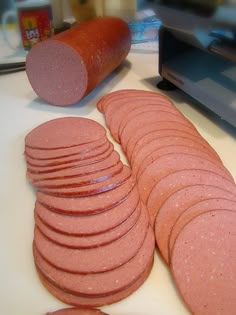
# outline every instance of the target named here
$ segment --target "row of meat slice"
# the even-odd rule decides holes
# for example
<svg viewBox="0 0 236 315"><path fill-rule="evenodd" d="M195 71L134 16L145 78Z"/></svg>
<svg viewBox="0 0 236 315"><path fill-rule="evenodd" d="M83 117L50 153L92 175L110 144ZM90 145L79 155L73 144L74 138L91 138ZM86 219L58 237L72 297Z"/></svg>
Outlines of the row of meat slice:
<svg viewBox="0 0 236 315"><path fill-rule="evenodd" d="M164 260L170 267L180 293L191 312L196 315L234 315L236 308L236 253L235 249L236 217L236 188L233 177L223 164L217 153L199 133L193 125L165 96L152 92L137 90L124 90L112 92L101 99L97 105L98 109L104 113L106 122L115 140L120 143L130 163L133 175L136 179L142 202L147 206L150 222L154 230L157 245L160 253Z"/></svg>
<svg viewBox="0 0 236 315"><path fill-rule="evenodd" d="M37 198L34 211L35 223L33 247L33 252L37 271L42 282L51 293L63 302L80 307L95 307L116 302L128 296L140 286L148 276L152 268L155 243L153 231L150 225L146 207L140 198L138 188L129 167L121 162L120 157L106 137L105 129L95 121L78 117L67 117L49 121L33 129L25 138L25 156L27 163L27 176L36 190Z"/></svg>

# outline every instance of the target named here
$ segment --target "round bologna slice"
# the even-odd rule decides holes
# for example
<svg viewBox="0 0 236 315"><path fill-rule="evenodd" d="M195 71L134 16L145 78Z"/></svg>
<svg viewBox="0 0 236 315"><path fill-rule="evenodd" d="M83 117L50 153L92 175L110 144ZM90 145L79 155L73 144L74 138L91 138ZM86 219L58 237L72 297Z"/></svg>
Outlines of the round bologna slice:
<svg viewBox="0 0 236 315"><path fill-rule="evenodd" d="M113 151L111 155L107 158L103 160L89 165L74 167L49 173L37 174L27 171L27 176L30 181L35 182L46 180L59 179L70 178L76 176L83 176L87 175L111 168L113 166L117 165L120 161L120 157L118 153L114 151Z"/></svg>
<svg viewBox="0 0 236 315"><path fill-rule="evenodd" d="M83 154L94 149L96 149L100 147L105 144L108 140L106 137L104 137L97 140L84 144L68 148L60 149L49 149L51 150L34 149L27 147L25 147L25 152L26 158L33 161L34 160L45 160L49 163L51 159L56 159L60 161L62 159L67 160L64 158L69 157L75 155Z"/></svg>
<svg viewBox="0 0 236 315"><path fill-rule="evenodd" d="M106 136L106 130L100 124L93 120L85 118L77 117L64 117L48 121L38 126L31 131L25 138L25 145L30 148L50 150L51 149L58 149L72 147L89 143L102 138Z"/></svg>
<svg viewBox="0 0 236 315"><path fill-rule="evenodd" d="M83 153L73 154L69 156L61 158L52 159L44 160L31 159L31 158L27 156L25 157L28 165L30 166L43 167L47 167L60 166L64 164L68 164L72 162L78 162L84 160L93 158L95 161L97 156L102 154L108 150L109 150L112 145L108 140L105 143L91 150L85 151Z"/></svg>
<svg viewBox="0 0 236 315"><path fill-rule="evenodd" d="M155 185L163 178L169 174L175 172L179 170L188 169L205 169L216 173L234 182L231 175L227 169L220 169L217 165L206 159L201 157L189 154L171 153L172 154L167 154L157 159L151 164L150 163L144 171L143 171L138 179L138 185L140 192L140 196L144 203L146 203L151 192Z"/></svg>
<svg viewBox="0 0 236 315"><path fill-rule="evenodd" d="M236 211L236 201L230 200L231 199L215 198L211 198L213 199L209 199L202 201L201 201L191 206L187 209L179 216L174 225L171 231L171 233L169 239L169 261L171 261L171 255L175 241L178 235L187 223L197 216L205 212L207 212L213 210L220 210L225 209L233 211Z"/></svg>
<svg viewBox="0 0 236 315"><path fill-rule="evenodd" d="M127 94L132 91L134 91L133 89L123 89L125 90L120 90L114 91L104 95L97 103L96 105L98 110L102 113L106 112L105 111L105 107L109 104L109 100L115 95L115 97L118 93L121 94ZM136 91L138 90L134 90Z"/></svg>
<svg viewBox="0 0 236 315"><path fill-rule="evenodd" d="M197 202L211 198L220 198L222 197L236 201L236 194L233 194L219 187L213 186L214 184L213 182L212 185L206 185L202 184L198 185L194 185L183 188L171 195L165 202L160 209L157 217L156 217L154 229L155 233L156 241L160 252L165 261L169 264L169 248L168 244L171 231L175 223L179 216L191 206Z"/></svg>
<svg viewBox="0 0 236 315"><path fill-rule="evenodd" d="M148 134L155 131L162 130L178 130L183 131L199 138L201 138L201 135L194 128L187 126L186 126L180 122L170 122L166 122L152 123L147 125L141 126L140 127L133 136L134 137L130 138L126 146L124 149L127 156L130 159L133 150L137 142L143 137L147 134Z"/></svg>
<svg viewBox="0 0 236 315"><path fill-rule="evenodd" d="M76 26L51 38L46 41L41 42L30 50L26 60L26 72L29 80L33 88L37 95L50 104L61 106L68 106L74 104L79 101L90 92L125 59L130 49L131 43L131 36L128 24L121 19L116 17L99 17L80 23Z"/></svg>
<svg viewBox="0 0 236 315"><path fill-rule="evenodd" d="M92 214L110 209L119 204L124 200L130 196L130 193L133 189L133 194L138 195L137 187L133 187L137 184L131 175L129 178L115 188L101 194L90 196L83 196L76 198L66 198L53 196L45 194L41 192L37 192L37 199L40 203L44 205L49 209L56 212L64 214Z"/></svg>
<svg viewBox="0 0 236 315"><path fill-rule="evenodd" d="M40 279L45 287L49 290L48 291L64 303L72 305L81 307L82 306L91 307L95 307L114 303L119 301L129 296L141 286L150 274L153 264L153 259L147 266L145 270L136 281L126 288L114 294L97 297L91 297L71 294L55 285L42 274L38 268L37 269Z"/></svg>
<svg viewBox="0 0 236 315"><path fill-rule="evenodd" d="M150 104L156 104L156 105L160 104L165 105L169 108L173 108L174 107L171 101L165 96L160 94L154 93L149 93L147 92L139 94L135 93L137 95L131 96L133 95L128 94L117 96L114 100L110 101L108 106L107 106L105 114L105 118L107 123L110 128L115 127L114 131L118 132L119 128L119 121L122 122L122 119L126 117L130 112L137 108L141 106L147 106ZM111 114L115 112L115 116Z"/></svg>
<svg viewBox="0 0 236 315"><path fill-rule="evenodd" d="M82 236L98 234L103 233L109 230L113 229L121 224L130 217L135 210L138 205L139 201L139 196L138 191L136 187L134 187L127 197L124 198L117 204L108 209L103 209L99 212L94 214L92 211L87 211L86 215L67 215L55 212L50 210L38 202L36 202L35 207L35 212L38 217L46 224L52 229L60 233L71 235L75 235Z"/></svg>
<svg viewBox="0 0 236 315"><path fill-rule="evenodd" d="M55 311L51 312L47 312L46 315L108 315L108 314L101 311L97 309L89 308L65 308Z"/></svg>
<svg viewBox="0 0 236 315"><path fill-rule="evenodd" d="M209 152L209 154L218 159L218 157L216 153L204 139L202 138L197 137L183 131L175 130L159 130L151 133L149 133L140 139L136 144L133 150L130 158L131 164L136 160L136 157L140 150L141 149L151 142L157 140L161 137L169 137L167 136L174 137L180 137L189 139L199 144L205 149Z"/></svg>
<svg viewBox="0 0 236 315"><path fill-rule="evenodd" d="M75 154L68 155L65 157L57 157L54 159L33 159L26 155L25 157L28 164L34 166L44 167L55 166L69 163L71 162L83 160L96 157L96 156L101 154L105 152L110 148L111 144L107 139L102 145L93 148L93 149L82 152L75 153ZM51 150L43 150L46 152L51 152ZM64 149L65 151L68 149ZM68 150L70 149L69 147Z"/></svg>
<svg viewBox="0 0 236 315"><path fill-rule="evenodd" d="M235 243L236 215L235 211L220 210L210 211L200 215L189 222L177 237L173 250L171 265L171 269L178 289L183 299L193 314L210 315L220 314L221 315L234 315L236 307L235 289L236 287L236 258Z"/></svg>
<svg viewBox="0 0 236 315"><path fill-rule="evenodd" d="M171 173L165 177L155 185L150 194L147 203L147 207L150 219L151 226L154 226L155 219L161 207L168 198L177 191L187 186L192 185L198 184L209 185L213 185L221 188L231 193L236 195L236 189L235 184L219 175L206 169L202 169L198 168L200 169L182 170Z"/></svg>
<svg viewBox="0 0 236 315"><path fill-rule="evenodd" d="M204 151L199 150L199 148L197 148L181 145L168 145L170 146L163 147L155 151L141 163L138 169L137 174L137 178L139 178L139 174L144 170L154 161L160 157L165 155L167 154L176 153L187 154L191 154L195 156L198 156L210 161L219 167L219 168L224 169L224 167L222 164L222 162L216 159L211 155Z"/></svg>
<svg viewBox="0 0 236 315"><path fill-rule="evenodd" d="M120 185L124 182L131 176L131 172L130 168L124 165L122 171L108 179L98 183L96 183L89 185L77 187L59 188L42 188L44 187L39 188L39 190L45 193L53 196L66 197L72 197L89 196L102 193L111 190Z"/></svg>
<svg viewBox="0 0 236 315"><path fill-rule="evenodd" d="M113 107L110 110L115 112L116 110L119 106L121 100L122 101L131 100L135 101L139 98L141 98L149 96L157 97L162 94L159 94L152 91L139 90L135 89L121 89L123 90L119 90L111 92L107 94L101 99L99 101L97 105L98 110L102 111L100 112L106 113L109 107ZM118 100L120 101L117 105L116 102ZM164 95L161 96L165 97Z"/></svg>
<svg viewBox="0 0 236 315"><path fill-rule="evenodd" d="M37 188L60 188L75 187L79 187L87 185L90 185L102 182L120 173L123 169L123 164L121 161L116 164L112 166L107 169L92 173L93 174L84 175L84 176L80 174L79 175L68 178L53 179L47 180L42 180L33 182L33 185Z"/></svg>
<svg viewBox="0 0 236 315"><path fill-rule="evenodd" d="M177 108L172 105L170 105L170 103L165 101L157 100L156 104L153 104L151 103L147 105L143 105L143 104L140 106L136 105L137 107L126 114L126 116L122 117L121 124L120 122L118 133L119 135L122 134L123 130L128 122L131 120L135 119L139 114L142 114L146 112L159 111L166 111L174 114L181 117L184 117L182 113L176 109ZM116 114L116 119L118 118ZM112 123L111 125L111 130L112 128ZM114 117L113 120L114 122Z"/></svg>
<svg viewBox="0 0 236 315"><path fill-rule="evenodd" d="M155 100L148 100L144 96L144 99L140 98L132 102L122 102L122 104L116 112L116 115L110 115L110 123L108 120L108 114L106 114L106 121L109 128L114 139L118 142L120 142L120 136L124 127L131 119L135 119L135 116L146 111L166 111L176 113L177 111L177 115L181 115L173 105L165 99L155 97Z"/></svg>
<svg viewBox="0 0 236 315"><path fill-rule="evenodd" d="M91 248L105 245L110 243L116 240L124 235L134 226L138 219L141 211L141 205L139 205L127 219L122 223L114 228L99 234L93 235L87 236L89 235L78 236L70 235L59 233L52 229L46 224L41 220L37 214L35 214L35 221L37 226L44 235L51 240L57 244L67 247L72 248ZM60 222L63 224L63 221Z"/></svg>
<svg viewBox="0 0 236 315"><path fill-rule="evenodd" d="M112 143L107 143L107 144L95 150L94 149L92 153L90 152L89 154L85 153L84 155L80 155L77 157L74 156L67 160L61 161L64 163L60 164L57 164L49 162L49 166L45 165L32 165L28 163L27 164L27 169L32 173L46 173L55 172L64 169L72 167L79 166L89 165L97 162L109 156L114 151L114 147Z"/></svg>
<svg viewBox="0 0 236 315"><path fill-rule="evenodd" d="M142 126L156 122L157 124L162 121L169 121L180 122L187 126L192 126L192 125L185 117L181 117L174 114L163 111L157 112L159 111L152 111L148 112L142 113L136 116L133 120L126 124L125 128L123 128L122 132L120 135L120 140L122 145L125 149L130 138L135 134L136 130L138 130L140 126Z"/></svg>
<svg viewBox="0 0 236 315"><path fill-rule="evenodd" d="M146 235L149 223L146 208L142 207L141 214L137 222L131 230L122 237L111 243L100 247L87 249L73 249L58 245L51 241L42 234L37 227L35 228L34 239L35 246L43 257L54 266L59 269L74 273L86 274L87 273L98 273L114 269L124 264L136 255L136 254L142 245Z"/></svg>
<svg viewBox="0 0 236 315"><path fill-rule="evenodd" d="M145 169L145 166L146 162L148 167L149 163L150 159L153 163L158 157L158 150L165 148L169 146L182 145L188 147L197 149L202 152L209 154L209 152L205 147L198 143L190 139L182 137L169 136L165 136L159 138L152 141L147 144L142 148L140 150L136 156L135 160L132 163L132 171L134 175L138 178L140 177L142 173L146 168Z"/></svg>
<svg viewBox="0 0 236 315"><path fill-rule="evenodd" d="M153 233L150 227L149 228L143 243L136 255L126 263L115 269L101 273L89 274L84 275L65 272L56 268L49 263L41 256L39 251L37 251L37 247L34 248L35 262L37 267L53 284L66 291L71 293L89 297L98 297L117 293L133 284L142 274L153 259L154 249L154 240Z"/></svg>
<svg viewBox="0 0 236 315"><path fill-rule="evenodd" d="M90 157L86 155L83 160L83 157L82 159L80 154L78 155L73 155L64 159L65 158L58 160L54 160L52 163L50 160L46 161L43 163L36 163L39 165L34 165L34 166L28 163L27 164L28 169L32 168L31 169L32 171L36 170L36 173L40 171L42 171L46 170L48 174L51 171L56 171L61 169L73 167L78 165L79 166L90 165L94 163L96 163L105 159L109 157L114 150L114 146L110 143L109 145L104 148L104 147L94 150L94 151L91 157Z"/></svg>

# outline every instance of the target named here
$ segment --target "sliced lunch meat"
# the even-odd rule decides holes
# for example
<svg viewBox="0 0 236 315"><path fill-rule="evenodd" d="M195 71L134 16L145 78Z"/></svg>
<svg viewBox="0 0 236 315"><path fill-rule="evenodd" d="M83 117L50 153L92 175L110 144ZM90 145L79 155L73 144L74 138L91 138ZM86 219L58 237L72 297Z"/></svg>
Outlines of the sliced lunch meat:
<svg viewBox="0 0 236 315"><path fill-rule="evenodd" d="M211 315L234 315L236 308L236 259L235 242L236 220L236 211L216 210L207 212L196 217L188 223L177 237L173 250L171 265L171 269L179 292L192 314Z"/></svg>
<svg viewBox="0 0 236 315"><path fill-rule="evenodd" d="M151 164L150 163L144 171L143 171L138 179L138 187L140 192L140 196L143 202L146 203L151 192L155 185L163 178L169 174L175 172L179 170L190 169L205 169L216 173L231 181L233 183L233 179L231 175L226 168L222 169L217 165L206 159L201 157L189 154L171 153L172 154L167 154L157 159Z"/></svg>
<svg viewBox="0 0 236 315"><path fill-rule="evenodd" d="M128 113L121 121L120 125L119 126L118 133L119 135L122 134L123 130L128 122L134 119L140 114L147 112L159 111L157 112L166 111L169 113L172 113L178 116L183 117L184 117L182 113L176 109L176 107L169 105L169 103L163 102L163 104L160 100L157 104L143 105L142 105ZM111 131L112 129L112 125L114 124L111 124ZM115 116L116 118L117 120L117 116ZM112 121L113 122L114 118Z"/></svg>
<svg viewBox="0 0 236 315"><path fill-rule="evenodd" d="M55 285L47 278L42 274L38 268L37 269L39 276L41 281L48 291L64 303L76 306L80 306L95 307L101 306L114 303L119 301L127 297L137 290L145 281L148 277L151 271L153 264L153 259L147 266L145 270L136 281L126 288L114 294L97 297L91 297L71 294Z"/></svg>
<svg viewBox="0 0 236 315"><path fill-rule="evenodd" d="M139 178L141 174L145 169L145 165L147 165L148 166L150 161L154 163L155 159L159 157L158 152L160 149L165 148L171 146L182 145L191 148L199 149L198 150L207 154L209 154L209 151L202 145L190 139L182 137L168 136L164 136L150 142L140 149L132 163L132 171L134 175L138 178ZM218 160L217 157L216 160Z"/></svg>
<svg viewBox="0 0 236 315"><path fill-rule="evenodd" d="M113 166L117 165L120 161L120 157L118 153L114 151L113 151L111 155L107 158L103 160L89 165L81 166L75 166L70 168L49 173L42 173L37 174L27 171L27 176L30 181L35 182L41 181L43 180L62 179L69 178L77 176L83 176L98 172L99 171L107 170Z"/></svg>
<svg viewBox="0 0 236 315"><path fill-rule="evenodd" d="M99 17L80 23L76 26L51 38L46 41L41 42L30 50L26 60L26 72L33 89L38 96L50 104L61 106L68 106L76 103L90 92L116 68L117 68L126 57L131 47L131 34L127 23L121 19L116 17Z"/></svg>
<svg viewBox="0 0 236 315"><path fill-rule="evenodd" d="M201 139L201 135L194 129L192 127L186 126L184 124L177 122L170 122L166 121L168 122L159 122L158 124L154 123L148 124L140 127L133 136L134 137L130 138L126 146L124 147L123 145L123 149L124 149L126 154L129 159L136 144L143 137L147 134L148 134L155 131L162 130L179 130L190 134L195 136Z"/></svg>
<svg viewBox="0 0 236 315"><path fill-rule="evenodd" d="M148 106L152 104L154 105L160 106L158 105L164 106L168 108L173 108L171 101L162 95L155 94L155 95L148 96L142 95L138 97L132 97L134 98L128 97L118 97L108 105L108 106L105 113L105 117L107 124L112 130L117 132L119 128L120 123L122 123L122 119L126 119L126 115L128 115L135 110L143 106ZM112 113L116 113L113 116ZM115 127L115 129L112 128Z"/></svg>
<svg viewBox="0 0 236 315"><path fill-rule="evenodd" d="M90 297L98 297L117 293L133 284L143 273L153 259L154 249L155 243L152 229L149 227L147 234L143 243L136 255L126 263L115 269L99 273L82 275L77 273L71 273L60 270L56 268L40 255L40 253L35 246L34 249L34 254L36 266L43 274L46 277L55 285L64 290L70 293ZM97 255L96 260L101 259Z"/></svg>
<svg viewBox="0 0 236 315"><path fill-rule="evenodd" d="M130 196L130 192L133 191L137 199L138 197L137 187L134 187L136 183L133 177L129 175L129 177L113 189L107 191L100 194L96 194L92 196L83 196L71 198L55 197L41 192L37 192L37 199L40 203L44 205L49 209L56 212L64 214L92 214L110 209L117 205L121 203Z"/></svg>
<svg viewBox="0 0 236 315"><path fill-rule="evenodd" d="M173 194L179 190L187 186L198 184L207 185L213 185L221 188L231 193L236 195L236 188L235 184L218 174L207 169L202 169L201 170L199 166L198 169L181 170L171 173L165 177L155 185L150 194L147 203L147 207L150 219L151 226L154 226L154 222L158 214L161 207L168 198Z"/></svg>
<svg viewBox="0 0 236 315"><path fill-rule="evenodd" d="M25 156L28 165L31 166L46 167L50 167L66 164L73 162L80 161L93 158L96 159L97 156L102 154L108 150L109 150L112 145L108 140L100 146L82 153L74 154L71 155L66 157L59 158L46 160L41 160L33 159L29 157ZM49 151L51 150L46 150Z"/></svg>
<svg viewBox="0 0 236 315"><path fill-rule="evenodd" d="M116 99L117 95L117 94L128 95L129 95L130 92L136 91L138 90L130 89L123 89L125 90L120 90L114 91L104 95L97 103L97 108L101 113L105 113L105 109L106 109L110 102L111 100L113 103L114 99L113 101L114 96ZM120 98L120 95L119 96Z"/></svg>
<svg viewBox="0 0 236 315"><path fill-rule="evenodd" d="M92 156L89 152L89 155L86 154L83 156L80 155L74 162L74 157L72 157L71 162L64 161L64 163L63 164L47 166L33 166L29 164L27 164L28 171L35 174L40 173L45 173L55 172L60 170L67 169L73 167L77 167L81 166L90 165L97 162L102 160L110 156L110 154L114 151L114 147L113 144L109 143L105 146L93 151Z"/></svg>
<svg viewBox="0 0 236 315"><path fill-rule="evenodd" d="M100 112L105 113L107 112L108 107L112 106L114 111L115 111L117 107L114 103L117 99L124 101L128 100L128 99L132 100L136 100L141 97L151 96L156 97L160 97L158 96L166 97L163 95L159 94L155 92L143 90L131 89L121 89L123 90L119 90L111 92L105 95L101 98L97 104L97 107Z"/></svg>
<svg viewBox="0 0 236 315"><path fill-rule="evenodd" d="M56 159L60 161L62 159L75 155L83 154L94 149L96 149L104 145L109 140L105 137L103 137L99 139L91 142L80 145L67 148L59 149L52 149L48 150L42 149L35 149L27 147L25 147L25 157L30 161L35 159L36 160L47 160L45 161L52 159L52 160Z"/></svg>
<svg viewBox="0 0 236 315"><path fill-rule="evenodd" d="M215 198L211 198L213 199L209 199L202 201L201 201L191 206L187 209L179 216L174 225L171 231L171 233L169 239L169 257L171 262L171 255L175 241L178 235L187 223L197 216L205 212L211 211L214 210L221 210L228 209L226 210L236 211L236 201L230 200L231 199Z"/></svg>
<svg viewBox="0 0 236 315"><path fill-rule="evenodd" d="M62 117L64 118L59 118L48 121L38 126L28 133L25 139L25 145L30 148L50 150L51 149L57 149L73 147L86 144L97 140L105 137L106 133L105 128L95 121L90 119L79 117Z"/></svg>
<svg viewBox="0 0 236 315"><path fill-rule="evenodd" d="M139 178L139 174L144 170L154 161L158 158L167 154L175 153L188 154L195 155L193 156L198 156L210 161L222 169L224 168L221 161L217 160L209 154L206 152L202 151L197 148L187 146L179 145L168 145L170 146L163 147L155 151L148 157L144 160L142 162L139 166L137 173L137 178Z"/></svg>
<svg viewBox="0 0 236 315"><path fill-rule="evenodd" d="M73 248L91 248L106 245L116 240L124 235L134 226L138 219L141 212L141 205L139 205L127 219L122 223L114 228L99 234L88 236L89 235L77 236L59 233L52 229L46 224L35 214L35 222L40 231L48 238L55 243L66 247ZM62 223L63 225L63 220Z"/></svg>
<svg viewBox="0 0 236 315"><path fill-rule="evenodd" d="M183 131L175 130L159 130L157 131L153 131L152 133L148 133L137 142L132 152L130 160L132 165L135 160L137 155L143 147L144 147L149 143L158 139L162 137L181 137L185 139L189 139L199 144L211 154L214 158L218 158L218 157L215 152L203 138L196 137L190 134Z"/></svg>
<svg viewBox="0 0 236 315"><path fill-rule="evenodd" d="M68 178L54 179L37 181L33 182L33 185L37 188L58 188L77 187L81 187L86 185L90 185L102 182L111 178L120 173L123 169L123 164L121 161L107 169L92 173L92 174L75 176Z"/></svg>
<svg viewBox="0 0 236 315"><path fill-rule="evenodd" d="M122 199L117 201L117 204L109 206L111 208L96 210L99 212L95 213L90 209L83 215L73 215L69 213L65 214L55 212L48 209L47 206L44 206L38 202L36 202L35 207L35 212L38 217L46 224L52 229L60 233L71 235L75 235L82 236L99 234L115 228L124 222L130 217L137 207L139 202L139 196L138 192L137 187L134 187L132 191L126 196ZM96 202L96 198L90 197L92 202ZM82 211L83 209L79 209Z"/></svg>
<svg viewBox="0 0 236 315"><path fill-rule="evenodd" d="M128 102L122 102L117 109L115 115L111 112L109 117L108 113L105 114L106 123L109 127L112 135L114 139L118 142L120 142L120 135L122 131L125 126L131 119L135 119L135 116L145 111L150 111L155 110L161 111L161 110L175 113L178 111L171 104L164 99L163 100L156 97L152 102L152 100L148 100L144 97L134 101ZM157 102L154 104L152 103Z"/></svg>
<svg viewBox="0 0 236 315"><path fill-rule="evenodd" d="M192 124L187 120L183 117L178 116L174 114L163 111L158 112L156 111L151 111L153 112L148 112L137 115L136 118L127 123L125 127L120 135L120 139L122 146L126 146L130 138L135 134L136 130L138 130L140 126L142 126L156 122L157 124L162 121L169 121L180 122L186 125L191 127Z"/></svg>
<svg viewBox="0 0 236 315"><path fill-rule="evenodd" d="M37 227L35 227L34 242L37 249L44 258L55 267L68 272L84 274L89 273L98 273L114 269L124 264L137 254L144 241L147 231L149 223L146 209L143 205L140 217L132 229L120 238L109 244L97 248L81 249L72 249L57 244L51 241L42 234Z"/></svg>
<svg viewBox="0 0 236 315"><path fill-rule="evenodd" d="M206 185L202 184L196 185L192 185L181 189L170 196L165 202L160 209L157 217L156 217L154 229L155 233L156 241L160 252L165 261L169 264L169 245L169 238L173 227L175 223L178 218L184 211L197 202L211 198L223 198L230 199L236 201L236 195L229 192L219 187L213 186L214 184L213 182L212 185Z"/></svg>
<svg viewBox="0 0 236 315"><path fill-rule="evenodd" d="M124 165L122 171L110 178L101 182L83 186L78 187L64 188L39 188L39 191L41 191L45 193L53 196L64 197L72 197L89 196L103 193L104 192L109 191L117 187L123 183L132 175L131 172L130 168Z"/></svg>
<svg viewBox="0 0 236 315"><path fill-rule="evenodd" d="M126 118L125 114L127 114L137 108L141 106L147 106L152 103L157 105L160 104L168 106L168 108L173 107L172 103L166 96L156 93L145 91L144 92L144 93L139 94L135 91L135 95L131 95L131 93L123 95L117 95L114 99L109 101L109 103L106 108L105 115L105 117L108 121L108 123L113 121L113 119L118 116L117 115L121 118ZM112 113L116 113L113 116Z"/></svg>
<svg viewBox="0 0 236 315"><path fill-rule="evenodd" d="M56 311L48 312L44 315L108 315L108 314L101 311L97 309L91 308L64 308Z"/></svg>

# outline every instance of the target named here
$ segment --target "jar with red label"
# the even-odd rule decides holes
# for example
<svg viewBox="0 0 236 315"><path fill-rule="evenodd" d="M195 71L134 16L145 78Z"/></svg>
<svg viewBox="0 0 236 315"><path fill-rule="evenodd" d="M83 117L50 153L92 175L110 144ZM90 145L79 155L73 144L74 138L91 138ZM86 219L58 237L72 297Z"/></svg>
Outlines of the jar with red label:
<svg viewBox="0 0 236 315"><path fill-rule="evenodd" d="M10 10L4 14L3 31L9 19L16 18L18 26L21 37L21 41L24 49L28 50L37 43L50 37L54 34L53 22L52 11L50 0L17 0L15 3L15 10ZM10 47L11 44L6 31L4 32L5 36L4 37L9 44Z"/></svg>

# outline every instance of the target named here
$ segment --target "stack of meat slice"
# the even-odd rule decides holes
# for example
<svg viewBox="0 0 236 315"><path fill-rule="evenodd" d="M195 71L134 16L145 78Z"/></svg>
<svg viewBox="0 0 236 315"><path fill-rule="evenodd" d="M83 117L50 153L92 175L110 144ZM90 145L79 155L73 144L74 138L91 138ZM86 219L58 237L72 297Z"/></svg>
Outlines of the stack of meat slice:
<svg viewBox="0 0 236 315"><path fill-rule="evenodd" d="M147 205L151 225L154 229L157 245L163 258L170 266L180 292L191 311L195 314L207 315L212 314L231 315L235 314L236 304L236 253L235 249L236 213L236 188L233 177L225 167L215 151L199 133L193 125L173 104L169 99L162 95L152 92L137 90L124 90L113 92L102 98L97 105L98 109L104 113L106 122L115 140L120 143L130 163L133 175L136 179L142 201Z"/></svg>
<svg viewBox="0 0 236 315"><path fill-rule="evenodd" d="M115 302L124 298L137 289L145 280L149 274L152 267L155 242L153 231L149 224L148 214L145 206L140 199L138 189L129 167L124 165L106 137L105 129L94 121L83 118L68 117L49 121L32 130L25 138L25 155L27 163L27 176L37 190L37 200L35 206L35 224L33 250L37 270L42 281L51 293L61 300L69 304L80 306L98 306Z"/></svg>

